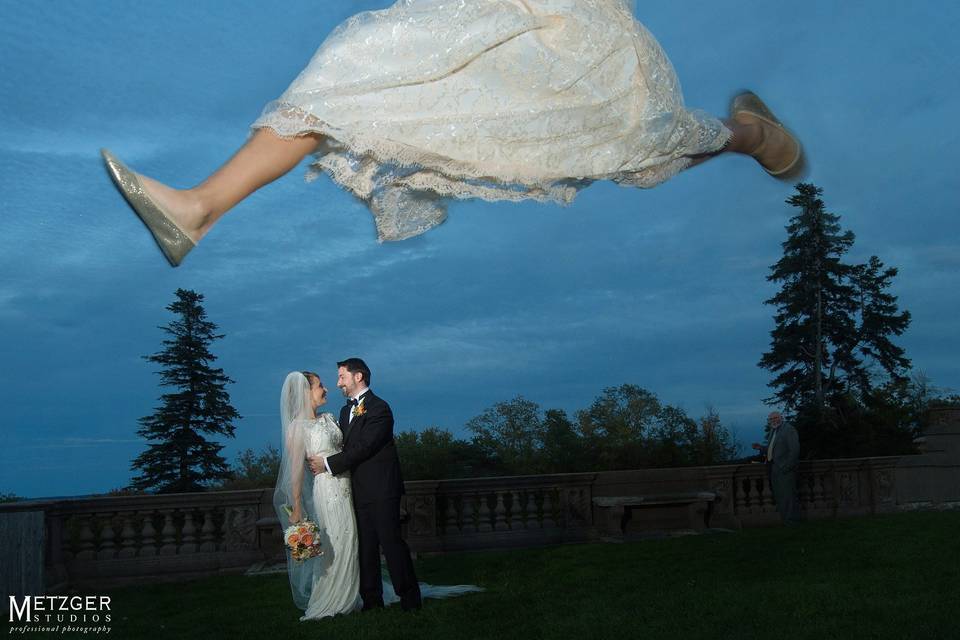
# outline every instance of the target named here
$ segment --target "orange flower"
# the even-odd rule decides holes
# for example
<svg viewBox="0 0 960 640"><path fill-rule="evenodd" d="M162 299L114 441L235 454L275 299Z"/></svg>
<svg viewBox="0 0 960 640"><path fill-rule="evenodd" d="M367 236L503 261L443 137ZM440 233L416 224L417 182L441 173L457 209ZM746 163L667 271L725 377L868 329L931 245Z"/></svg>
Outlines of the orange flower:
<svg viewBox="0 0 960 640"><path fill-rule="evenodd" d="M312 535L308 534L306 535L305 535L301 538L301 542L306 546L311 546L313 543Z"/></svg>
<svg viewBox="0 0 960 640"><path fill-rule="evenodd" d="M288 537L287 542L288 544L292 546L297 544L300 539L300 537L297 533L293 533Z"/></svg>
<svg viewBox="0 0 960 640"><path fill-rule="evenodd" d="M364 403L360 403L352 409L353 417L358 417L363 415L367 412Z"/></svg>

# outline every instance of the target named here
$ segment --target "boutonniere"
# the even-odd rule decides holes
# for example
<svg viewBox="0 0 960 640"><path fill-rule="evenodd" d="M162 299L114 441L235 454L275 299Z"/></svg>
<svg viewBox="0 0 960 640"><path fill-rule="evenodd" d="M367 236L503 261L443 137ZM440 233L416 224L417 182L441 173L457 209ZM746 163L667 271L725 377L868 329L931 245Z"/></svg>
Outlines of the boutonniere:
<svg viewBox="0 0 960 640"><path fill-rule="evenodd" d="M364 405L361 401L358 405L354 406L351 411L351 417L355 418L363 415L366 413L366 409Z"/></svg>

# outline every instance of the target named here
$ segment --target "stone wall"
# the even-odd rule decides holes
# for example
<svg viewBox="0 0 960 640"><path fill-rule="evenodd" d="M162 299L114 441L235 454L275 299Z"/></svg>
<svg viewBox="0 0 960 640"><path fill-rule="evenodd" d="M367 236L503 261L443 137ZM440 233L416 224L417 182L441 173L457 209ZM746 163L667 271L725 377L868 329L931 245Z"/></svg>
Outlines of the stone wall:
<svg viewBox="0 0 960 640"><path fill-rule="evenodd" d="M0 566L8 592L56 592L69 587L82 589L242 572L254 564L284 562L281 529L272 508L272 489L242 491L8 503L0 506ZM743 464L705 467L409 482L404 503L406 538L416 553L529 546L594 541L623 533L616 517L612 522L603 505L618 497L657 498L632 510L630 527L645 532L769 526L779 523L764 464ZM802 515L808 519L844 517L923 508L960 507L960 410L937 411L918 455L801 462L798 474L798 494Z"/></svg>

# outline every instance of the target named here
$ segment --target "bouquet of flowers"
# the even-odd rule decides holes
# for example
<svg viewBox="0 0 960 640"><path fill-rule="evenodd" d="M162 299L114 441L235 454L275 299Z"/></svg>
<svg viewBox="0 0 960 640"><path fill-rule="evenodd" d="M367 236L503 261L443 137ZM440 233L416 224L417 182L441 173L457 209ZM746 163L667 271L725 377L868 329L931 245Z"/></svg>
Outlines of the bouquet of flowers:
<svg viewBox="0 0 960 640"><path fill-rule="evenodd" d="M284 532L284 539L286 546L290 549L293 560L302 561L323 554L319 537L319 527L312 521L306 520L294 524L286 528ZM292 514L292 510L287 504L282 507L288 515Z"/></svg>

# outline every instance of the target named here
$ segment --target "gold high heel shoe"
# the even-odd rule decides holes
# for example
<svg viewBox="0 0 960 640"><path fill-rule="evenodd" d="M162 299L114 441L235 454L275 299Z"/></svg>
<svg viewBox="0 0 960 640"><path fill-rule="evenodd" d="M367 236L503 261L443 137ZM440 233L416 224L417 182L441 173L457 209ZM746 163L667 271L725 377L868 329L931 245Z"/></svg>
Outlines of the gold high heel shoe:
<svg viewBox="0 0 960 640"><path fill-rule="evenodd" d="M768 174L780 180L788 181L802 176L806 170L806 158L798 138L783 125L756 94L746 91L735 96L731 102L730 111L730 118L742 124L756 124L759 119L761 126L771 126L785 134L789 142L793 147L791 159L781 166L776 167L767 165L758 158L766 148L766 138L751 154L761 165Z"/></svg>
<svg viewBox="0 0 960 640"><path fill-rule="evenodd" d="M101 153L113 181L130 206L149 230L172 267L177 267L188 253L195 247L195 243L187 235L150 197L143 188L138 176L129 169L106 149L101 149Z"/></svg>

